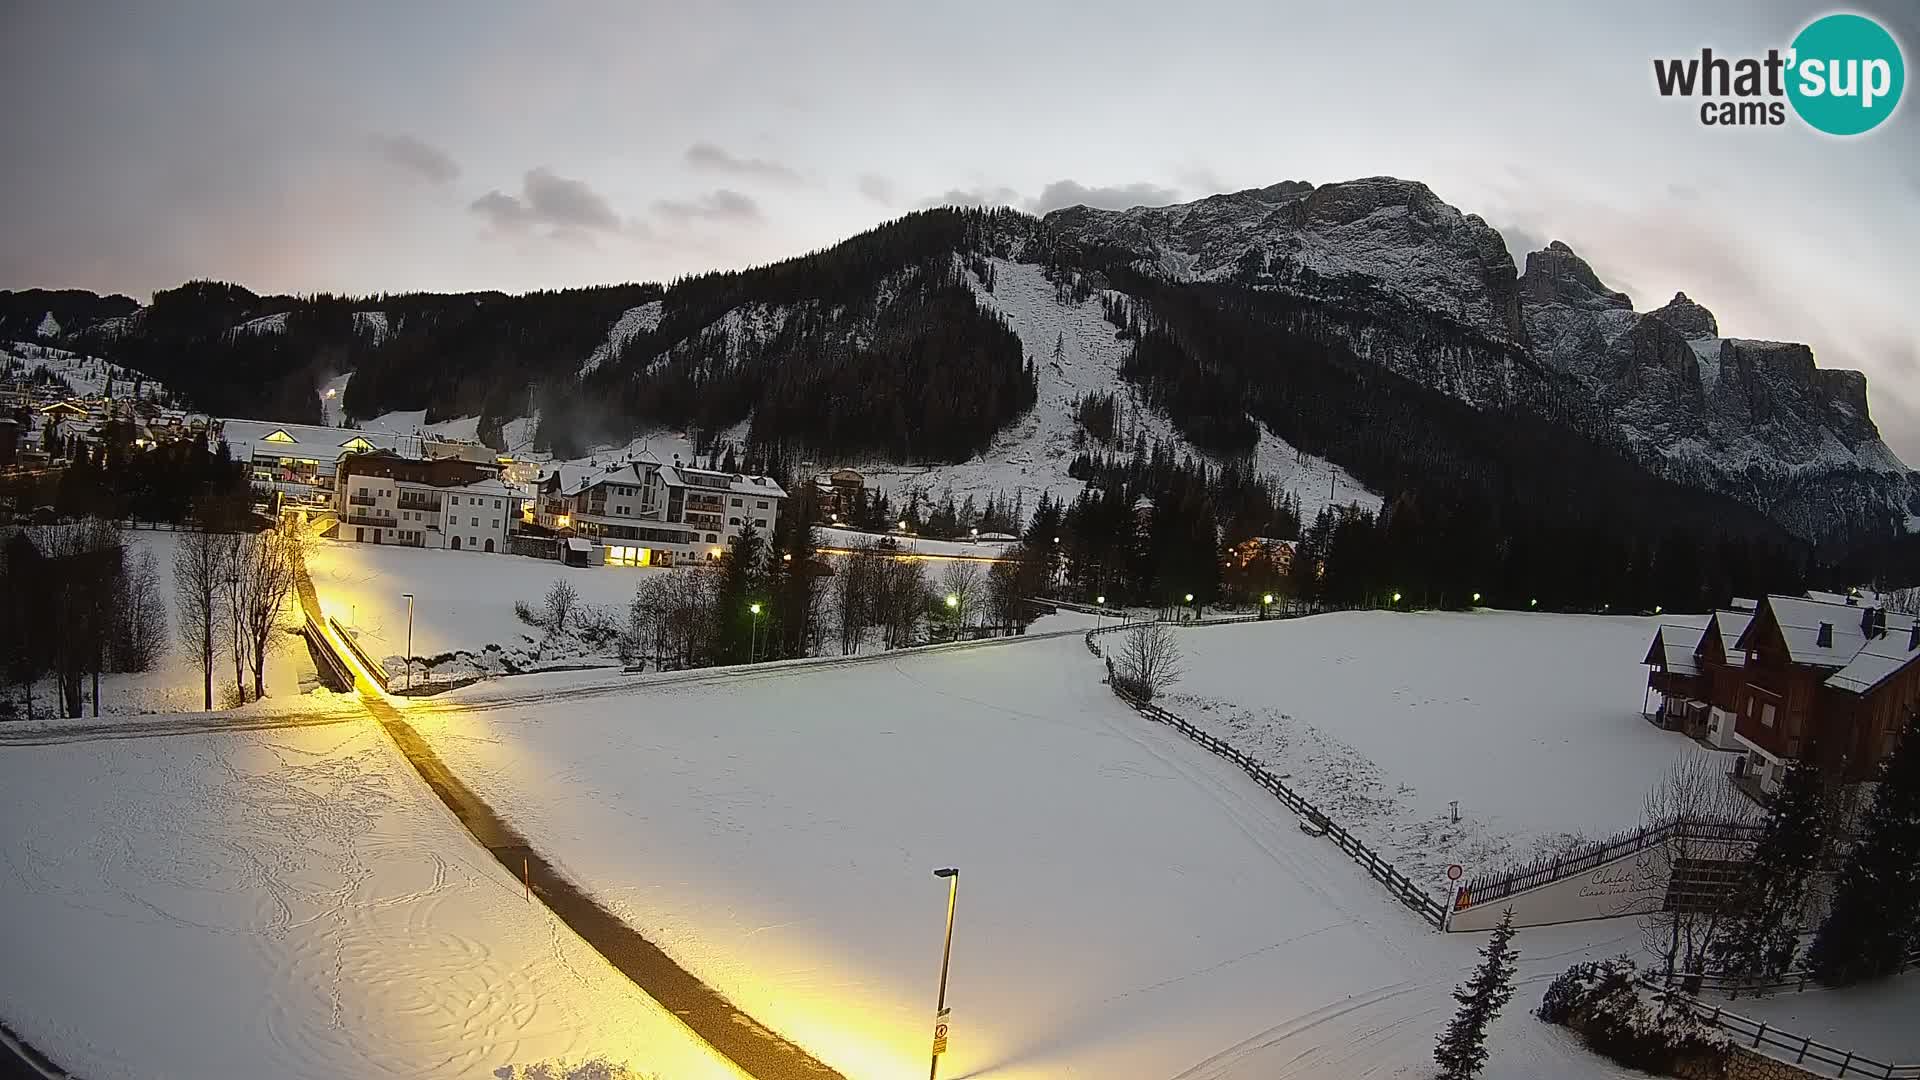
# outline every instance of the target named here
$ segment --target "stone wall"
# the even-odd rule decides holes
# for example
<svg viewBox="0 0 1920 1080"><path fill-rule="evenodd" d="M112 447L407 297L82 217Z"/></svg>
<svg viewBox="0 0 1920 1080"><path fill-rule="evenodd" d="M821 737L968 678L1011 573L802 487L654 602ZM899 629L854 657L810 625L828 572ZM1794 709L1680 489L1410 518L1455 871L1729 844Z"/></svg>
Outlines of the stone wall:
<svg viewBox="0 0 1920 1080"><path fill-rule="evenodd" d="M1729 1060L1726 1075L1729 1080L1804 1080L1821 1076L1804 1068L1769 1057L1747 1047L1736 1047L1733 1055Z"/></svg>

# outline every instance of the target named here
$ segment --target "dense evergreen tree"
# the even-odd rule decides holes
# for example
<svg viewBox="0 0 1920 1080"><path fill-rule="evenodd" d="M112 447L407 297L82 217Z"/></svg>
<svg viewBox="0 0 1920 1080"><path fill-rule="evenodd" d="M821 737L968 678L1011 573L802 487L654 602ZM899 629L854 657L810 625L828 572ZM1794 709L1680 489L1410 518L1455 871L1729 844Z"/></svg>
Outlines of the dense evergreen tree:
<svg viewBox="0 0 1920 1080"><path fill-rule="evenodd" d="M1829 912L1809 948L1808 965L1814 977L1826 985L1840 985L1884 976L1899 970L1912 950L1920 946L1920 713L1910 709L1899 743L1883 765L1870 807L1862 819L1858 836L1842 868Z"/></svg>
<svg viewBox="0 0 1920 1080"><path fill-rule="evenodd" d="M1513 995L1518 954L1509 944L1514 933L1512 909L1508 909L1480 954L1483 959L1473 976L1452 995L1461 1007L1438 1041L1434 1058L1446 1080L1468 1080L1479 1073L1487 1059L1486 1037L1489 1026Z"/></svg>
<svg viewBox="0 0 1920 1080"><path fill-rule="evenodd" d="M1798 949L1809 886L1830 840L1831 810L1828 787L1814 753L1791 765L1781 789L1771 804L1762 834L1748 859L1736 897L1737 906L1726 928L1709 949L1723 976L1742 982L1759 983L1782 976L1791 966Z"/></svg>

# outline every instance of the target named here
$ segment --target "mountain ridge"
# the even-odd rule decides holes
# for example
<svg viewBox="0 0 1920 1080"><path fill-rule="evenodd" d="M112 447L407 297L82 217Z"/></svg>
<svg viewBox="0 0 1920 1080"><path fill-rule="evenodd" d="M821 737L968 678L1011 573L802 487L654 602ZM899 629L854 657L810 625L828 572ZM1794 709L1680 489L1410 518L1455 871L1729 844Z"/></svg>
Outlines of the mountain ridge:
<svg viewBox="0 0 1920 1080"><path fill-rule="evenodd" d="M424 408L430 417L480 416L483 437L514 417L539 414L542 443L563 452L665 426L748 432L750 438L877 460L941 461L985 454L1035 397L1047 313L1030 314L1021 339L993 329L993 262L1041 267L1056 287L1062 335L1075 305L1109 294L1147 324L1159 318L1149 294L1202 313L1179 328L1155 324L1145 336L1114 324L1130 360L1114 377L1122 397L1174 419L1183 433L1231 458L1265 444L1298 445L1273 425L1296 423L1279 400L1259 419L1220 403L1223 387L1267 387L1301 349L1345 378L1335 403L1374 385L1367 364L1487 415L1534 415L1668 480L1745 503L1807 540L1848 544L1896 536L1920 509L1912 474L1877 436L1861 372L1820 369L1806 345L1726 337L1712 313L1683 295L1648 313L1605 284L1568 244L1555 240L1517 265L1497 230L1414 181L1374 177L1321 185L1292 181L1162 207L1064 208L1036 218L1010 210L937 210L908 215L825 250L756 269L699 275L676 282L531 293L410 294L376 299L263 297L220 283L189 283L146 304L71 291L0 293L0 335L96 352L232 413L313 410L313 388L339 370L357 372L345 396L352 415ZM1279 351L1262 367L1204 341L1244 333ZM1171 348L1193 371L1139 358L1143 343Z"/></svg>

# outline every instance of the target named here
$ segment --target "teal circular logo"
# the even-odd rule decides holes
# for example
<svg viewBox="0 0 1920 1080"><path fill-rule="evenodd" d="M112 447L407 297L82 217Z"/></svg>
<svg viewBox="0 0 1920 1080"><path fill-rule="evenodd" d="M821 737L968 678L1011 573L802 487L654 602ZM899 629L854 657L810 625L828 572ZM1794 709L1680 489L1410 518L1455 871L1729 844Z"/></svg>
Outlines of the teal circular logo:
<svg viewBox="0 0 1920 1080"><path fill-rule="evenodd" d="M1838 136L1859 135L1879 125L1896 110L1904 85L1904 61L1898 44L1889 32L1873 20L1855 13L1826 15L1804 27L1792 42L1792 66L1786 91L1794 109L1804 121L1819 131Z"/></svg>

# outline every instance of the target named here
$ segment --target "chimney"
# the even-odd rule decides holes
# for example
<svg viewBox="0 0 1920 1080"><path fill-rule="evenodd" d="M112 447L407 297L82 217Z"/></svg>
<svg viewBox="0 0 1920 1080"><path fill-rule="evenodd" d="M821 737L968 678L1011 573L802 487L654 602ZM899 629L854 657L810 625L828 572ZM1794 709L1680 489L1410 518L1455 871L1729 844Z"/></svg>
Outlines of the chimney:
<svg viewBox="0 0 1920 1080"><path fill-rule="evenodd" d="M1855 593L1849 592L1845 598L1845 602L1847 606L1857 606L1858 602L1858 597Z"/></svg>
<svg viewBox="0 0 1920 1080"><path fill-rule="evenodd" d="M1821 622L1819 626L1816 639L1816 646L1823 648L1830 648L1833 644L1833 635L1834 625L1829 622Z"/></svg>
<svg viewBox="0 0 1920 1080"><path fill-rule="evenodd" d="M1875 636L1875 608L1868 607L1863 610L1861 621L1862 636L1870 640Z"/></svg>

